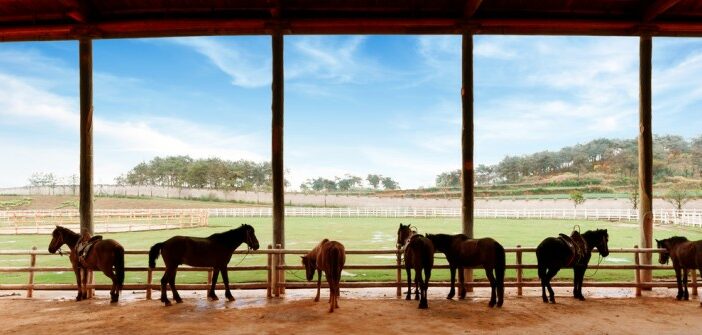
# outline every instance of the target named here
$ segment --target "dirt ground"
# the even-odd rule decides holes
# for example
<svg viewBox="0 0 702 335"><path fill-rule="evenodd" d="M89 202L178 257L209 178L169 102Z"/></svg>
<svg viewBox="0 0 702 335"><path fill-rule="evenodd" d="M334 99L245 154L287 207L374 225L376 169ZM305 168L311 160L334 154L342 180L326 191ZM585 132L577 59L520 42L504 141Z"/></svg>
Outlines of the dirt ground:
<svg viewBox="0 0 702 335"><path fill-rule="evenodd" d="M702 329L702 310L697 300L678 302L671 296L675 293L670 290L640 298L629 297L629 290L608 292L609 298L600 297L596 292L585 292L589 299L583 303L568 297L566 291L560 291L555 305L543 303L535 290L519 299L510 291L502 309L487 308L487 291L479 291L464 301L444 299L446 290L430 292L429 310L418 310L416 302L395 298L391 289L343 290L339 308L332 314L327 313L326 292L322 291L322 302L313 303L313 290L289 290L285 298L266 299L264 291L233 291L237 301L231 303L222 301L210 302L205 300L202 292L182 292L184 303L165 308L158 300L145 301L142 295L127 295L117 304L111 305L103 291L91 301L72 302L73 292L38 293L38 298L26 299L15 296L0 297L0 334L39 334L58 333L81 334L325 334L472 334L493 333L516 334L693 334Z"/></svg>

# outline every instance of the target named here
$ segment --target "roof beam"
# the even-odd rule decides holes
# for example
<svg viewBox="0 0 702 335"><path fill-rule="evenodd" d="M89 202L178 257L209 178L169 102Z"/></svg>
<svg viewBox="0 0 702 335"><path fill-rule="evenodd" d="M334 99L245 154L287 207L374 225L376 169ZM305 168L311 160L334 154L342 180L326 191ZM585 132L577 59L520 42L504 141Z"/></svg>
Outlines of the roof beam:
<svg viewBox="0 0 702 335"><path fill-rule="evenodd" d="M643 22L650 22L662 14L675 5L681 1L679 0L657 0L652 3L644 10L643 15Z"/></svg>
<svg viewBox="0 0 702 335"><path fill-rule="evenodd" d="M182 19L116 21L80 24L38 25L18 26L14 27L0 26L0 41L76 40L82 38L121 38L223 35L270 35L280 30L287 35L324 34L459 34L469 30L477 34L556 35L627 36L637 36L645 32L656 36L685 36L702 37L702 21L676 22L656 22L644 24L637 20L625 21L579 20L511 19L415 19L286 19L244 19L240 20Z"/></svg>
<svg viewBox="0 0 702 335"><path fill-rule="evenodd" d="M60 0L61 4L66 7L68 11L67 11L66 15L74 20L79 23L86 23L90 20L91 16L90 6L86 0Z"/></svg>
<svg viewBox="0 0 702 335"><path fill-rule="evenodd" d="M464 9L464 17L467 18L472 18L479 8L482 3L483 0L467 0Z"/></svg>

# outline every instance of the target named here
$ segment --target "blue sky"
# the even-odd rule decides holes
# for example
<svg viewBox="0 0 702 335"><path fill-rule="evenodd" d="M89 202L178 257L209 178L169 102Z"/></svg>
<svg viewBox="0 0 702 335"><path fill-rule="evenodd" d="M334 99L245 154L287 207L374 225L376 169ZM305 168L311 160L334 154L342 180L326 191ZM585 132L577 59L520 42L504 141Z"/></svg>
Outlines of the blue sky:
<svg viewBox="0 0 702 335"><path fill-rule="evenodd" d="M293 188L308 178L378 173L395 178L403 189L433 185L436 174L460 167L460 37L454 36L289 36L285 38L285 162ZM215 157L261 161L270 159L270 37L199 37L194 38L94 40L94 90L95 182L108 183L137 164L157 156L188 155L197 158ZM631 138L637 136L638 86L638 38L475 36L475 153L477 164L496 164L506 155L521 155L543 150L553 150L602 137ZM78 172L78 47L76 42L0 43L0 155L3 159L0 187L25 185L32 172L51 172L62 178ZM702 122L698 116L702 101L702 39L654 38L654 133L699 137Z"/></svg>

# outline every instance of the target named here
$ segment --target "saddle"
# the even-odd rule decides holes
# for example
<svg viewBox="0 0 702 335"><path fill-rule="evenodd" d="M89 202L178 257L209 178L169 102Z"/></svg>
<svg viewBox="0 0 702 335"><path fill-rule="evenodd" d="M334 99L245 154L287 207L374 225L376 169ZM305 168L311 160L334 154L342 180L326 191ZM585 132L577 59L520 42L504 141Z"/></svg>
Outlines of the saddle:
<svg viewBox="0 0 702 335"><path fill-rule="evenodd" d="M84 266L84 263L93 247L96 242L101 240L104 238L100 235L90 237L89 233L84 233L81 237L77 243L76 248L77 255L79 264Z"/></svg>
<svg viewBox="0 0 702 335"><path fill-rule="evenodd" d="M572 266L580 262L585 257L587 250L587 243L579 232L574 230L570 236L563 234L559 234L559 238L571 249L572 255L570 259L566 265L567 267Z"/></svg>

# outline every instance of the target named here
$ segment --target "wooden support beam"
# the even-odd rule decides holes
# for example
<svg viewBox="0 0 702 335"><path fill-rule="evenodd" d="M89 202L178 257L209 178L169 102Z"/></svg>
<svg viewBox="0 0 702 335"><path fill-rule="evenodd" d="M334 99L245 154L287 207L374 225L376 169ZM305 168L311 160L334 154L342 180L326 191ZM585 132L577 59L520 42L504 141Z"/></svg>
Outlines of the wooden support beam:
<svg viewBox="0 0 702 335"><path fill-rule="evenodd" d="M643 17L643 22L648 22L652 21L665 12L681 1L679 0L657 0L652 3L644 10Z"/></svg>
<svg viewBox="0 0 702 335"><path fill-rule="evenodd" d="M473 17L475 13L476 13L483 1L484 0L467 0L464 9L464 16L465 18L469 18Z"/></svg>
<svg viewBox="0 0 702 335"><path fill-rule="evenodd" d="M640 246L643 248L649 248L653 247L652 243L653 225L652 194L652 169L653 157L652 118L652 90L651 86L652 78L652 39L651 35L642 35L640 38L640 67L639 76L640 91L638 153L640 198L639 213L640 235ZM649 253L641 253L641 265L651 265L653 256ZM651 282L652 278L652 274L651 270L641 270L641 280L644 282Z"/></svg>
<svg viewBox="0 0 702 335"><path fill-rule="evenodd" d="M461 135L462 153L462 229L463 233L473 238L474 206L474 116L473 93L473 35L465 32L462 36L462 87L461 91L462 103L462 131Z"/></svg>
<svg viewBox="0 0 702 335"><path fill-rule="evenodd" d="M461 90L462 106L462 130L461 135L462 157L462 232L472 239L474 236L474 112L473 95L474 91L473 82L473 33L462 33L462 86ZM473 271L470 269L464 269L465 282L473 282ZM468 293L474 291L472 286L466 289Z"/></svg>
<svg viewBox="0 0 702 335"><path fill-rule="evenodd" d="M94 233L93 214L93 95L92 68L93 64L92 59L92 40L88 39L82 39L79 41L80 97L80 189L79 201L80 223L81 233L87 232L92 235Z"/></svg>
<svg viewBox="0 0 702 335"><path fill-rule="evenodd" d="M284 181L283 148L284 80L283 57L283 43L284 39L282 34L279 33L272 36L272 124L272 156L271 160L272 174L273 216L273 244L285 248L284 215Z"/></svg>
<svg viewBox="0 0 702 335"><path fill-rule="evenodd" d="M60 0L61 4L67 8L66 14L74 20L79 23L87 23L91 16L90 4L84 0Z"/></svg>

